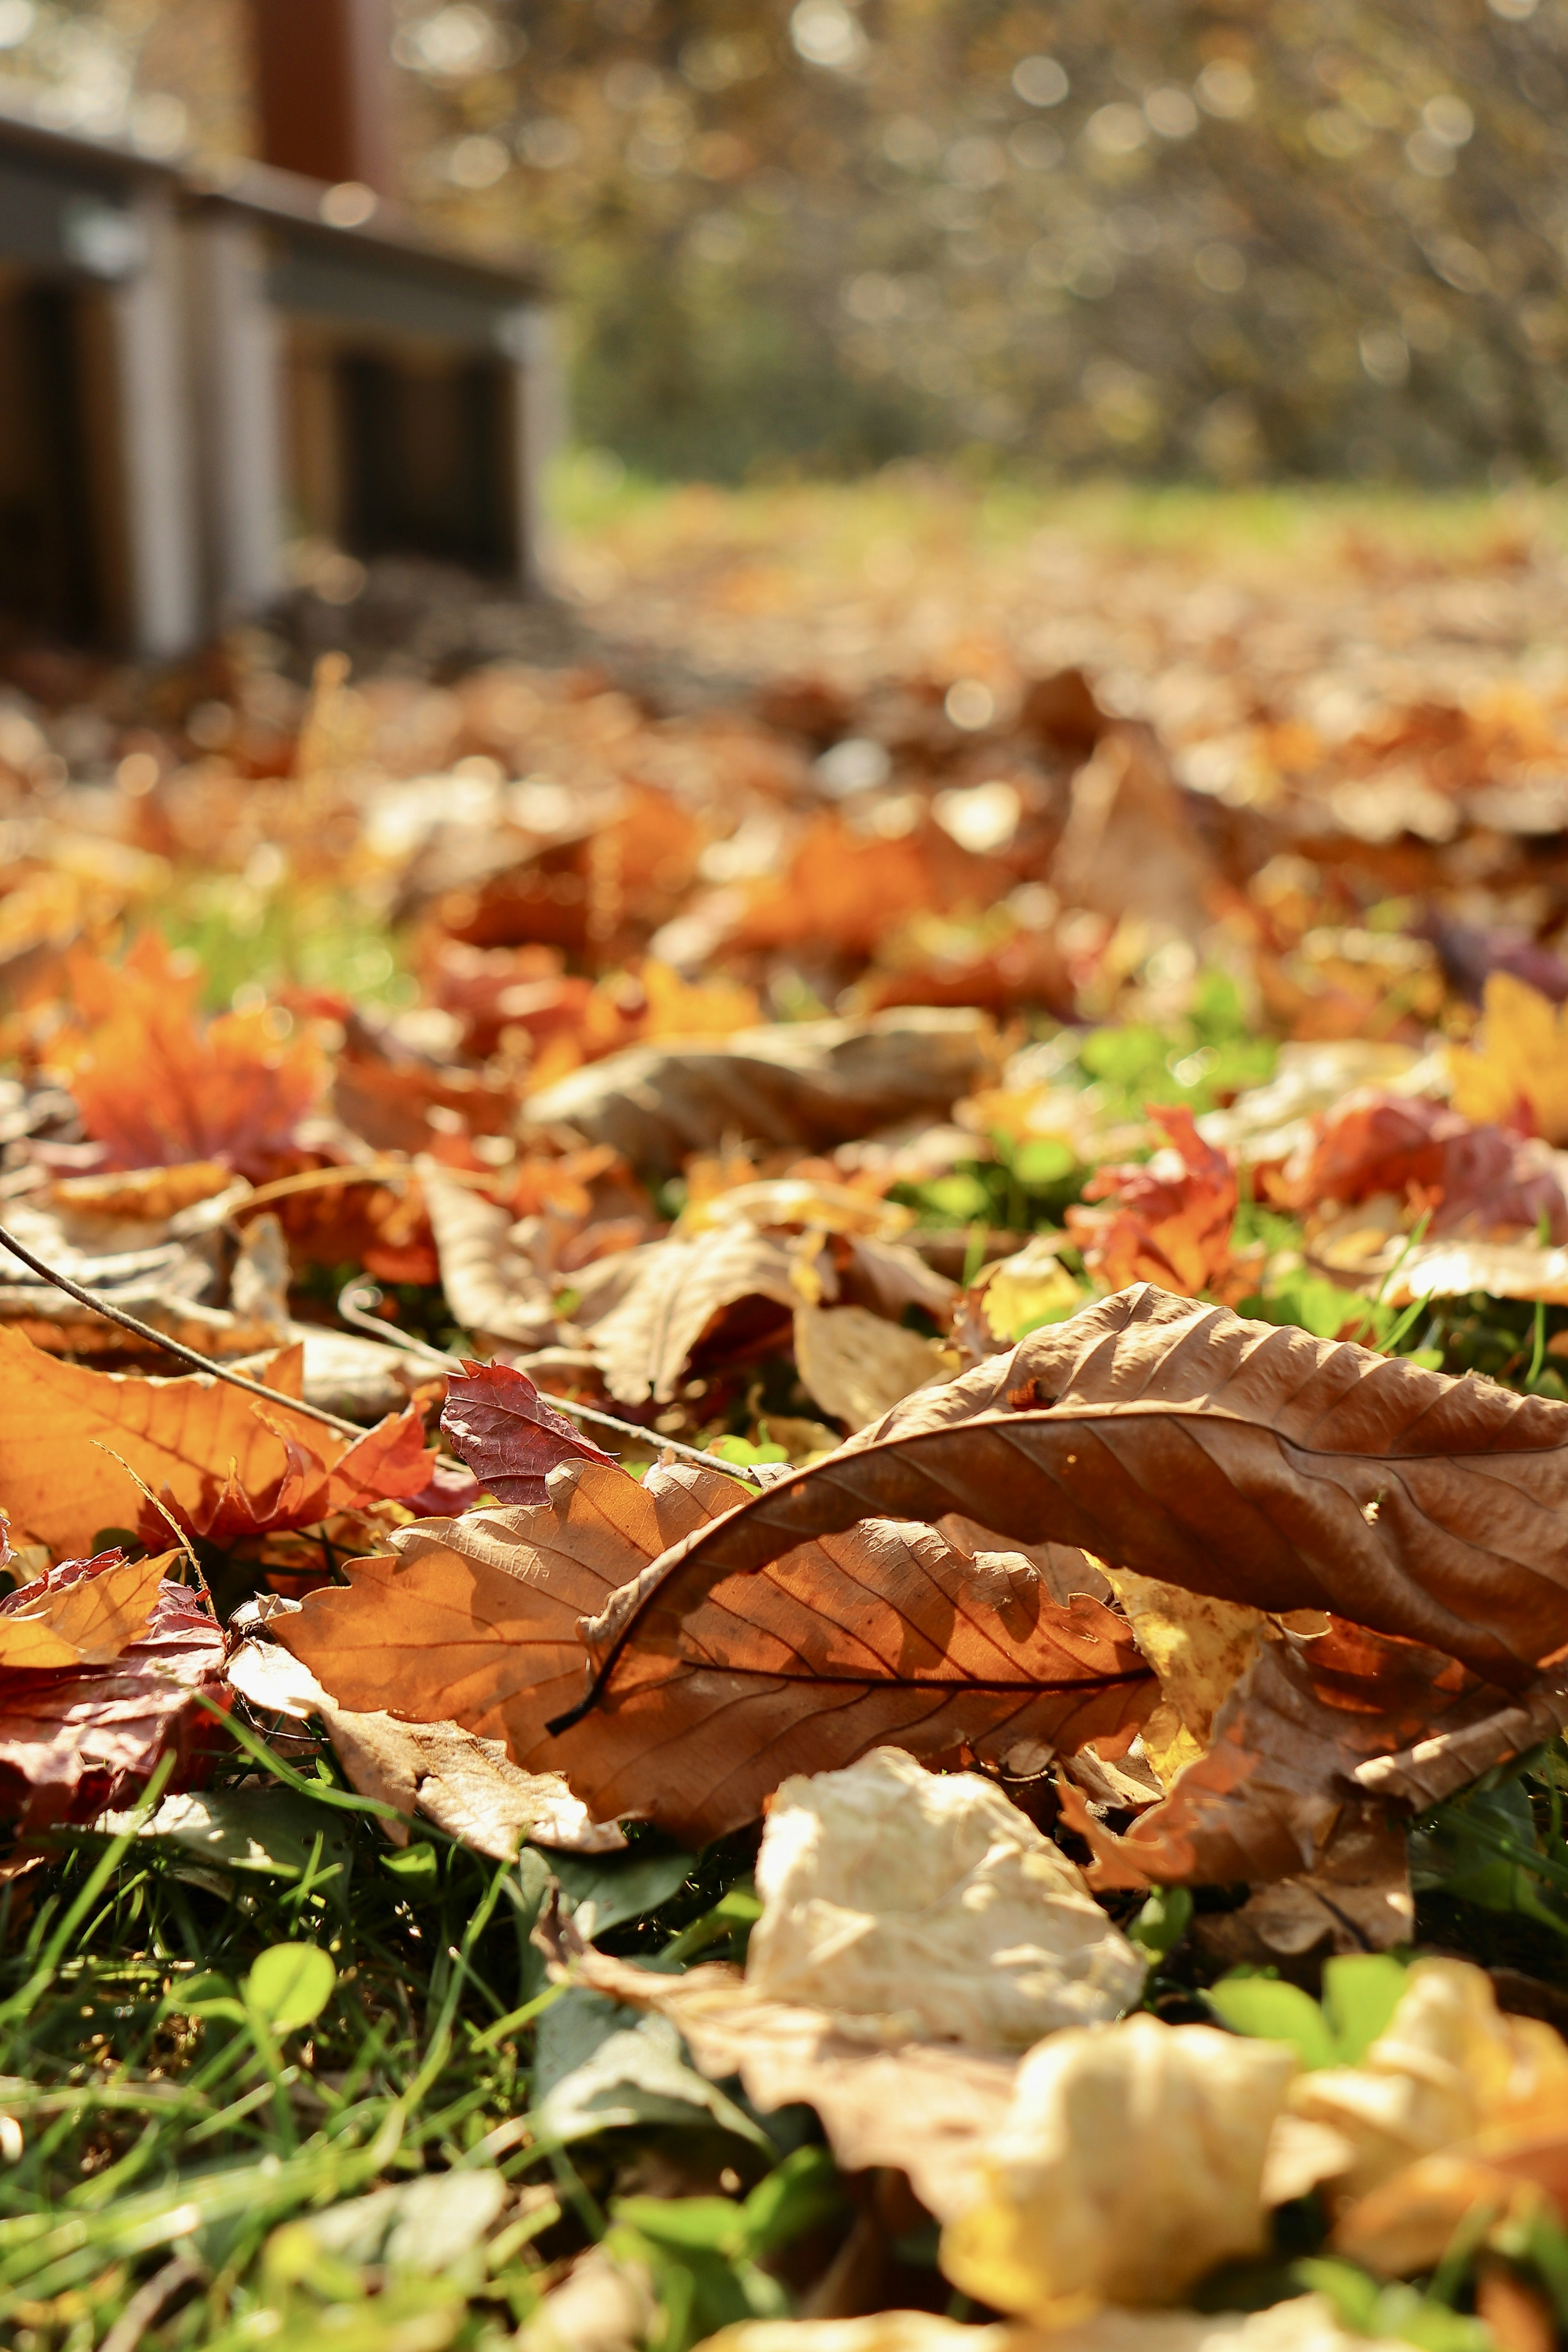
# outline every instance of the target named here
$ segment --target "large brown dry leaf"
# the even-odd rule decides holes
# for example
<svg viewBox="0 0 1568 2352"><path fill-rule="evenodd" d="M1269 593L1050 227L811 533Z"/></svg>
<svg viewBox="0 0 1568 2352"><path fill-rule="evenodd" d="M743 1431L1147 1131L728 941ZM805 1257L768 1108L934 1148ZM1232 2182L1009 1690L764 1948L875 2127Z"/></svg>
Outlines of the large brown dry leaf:
<svg viewBox="0 0 1568 2352"><path fill-rule="evenodd" d="M800 1540L845 1528L873 1514L925 1520L956 1509L1007 1535L1074 1542L1112 1564L1274 1613L1324 1607L1384 1633L1427 1643L1516 1688L1568 1641L1568 1407L1437 1372L1141 1286L1116 1296L902 1406L819 1465L773 1487L640 1579L590 1632L602 1669L656 1606L665 1626L689 1614L723 1573L753 1570Z"/></svg>
<svg viewBox="0 0 1568 2352"><path fill-rule="evenodd" d="M145 1628L115 1657L50 1668L0 1667L0 1810L6 1819L34 1827L67 1820L85 1822L135 1793L169 1746L180 1755L174 1787L187 1785L187 1767L212 1737L211 1718L197 1703L198 1695L218 1701L222 1696L223 1636L204 1598L174 1582L162 1582ZM115 1575L122 1563L117 1552L89 1562L70 1562L0 1601L0 1622L35 1612L40 1601Z"/></svg>
<svg viewBox="0 0 1568 2352"><path fill-rule="evenodd" d="M102 1528L136 1526L143 1503L135 1478L165 1498L184 1525L205 1527L234 1496L277 1500L292 1480L304 1480L294 1501L316 1511L352 1507L379 1496L417 1492L428 1480L433 1458L425 1452L417 1415L388 1422L349 1444L289 1408L288 1395L299 1393L300 1349L292 1348L275 1360L267 1377L282 1391L275 1405L261 1405L242 1391L203 1375L169 1380L133 1379L57 1361L0 1328L0 1492L15 1522L57 1552L84 1554Z"/></svg>
<svg viewBox="0 0 1568 2352"><path fill-rule="evenodd" d="M733 1337L742 1342L771 1334L787 1347L791 1310L801 1296L795 1280L795 1257L782 1239L739 1223L683 1241L670 1238L647 1248L626 1295L593 1328L593 1345L612 1396L625 1402L670 1402L695 1350L730 1312L747 1301L750 1317L731 1318Z"/></svg>
<svg viewBox="0 0 1568 2352"><path fill-rule="evenodd" d="M1032 1770L1090 1740L1124 1746L1151 1704L1155 1688L1124 1622L1093 1598L1094 1570L1065 1551L994 1550L980 1531L874 1523L824 1543L800 1546L767 1573L722 1583L689 1622L657 1629L624 1658L610 1701L585 1723L552 1739L545 1727L583 1696L587 1671L579 1625L647 1562L744 1499L736 1483L697 1467L655 1468L640 1485L618 1470L569 1465L551 1474L545 1507L476 1513L405 1528L392 1539L398 1558L353 1562L348 1591L317 1592L277 1630L342 1705L426 1720L452 1718L487 1736L505 1738L512 1759L529 1769L562 1769L598 1819L651 1815L676 1833L703 1841L752 1820L786 1773L846 1765L881 1742L934 1759L973 1750Z"/></svg>
<svg viewBox="0 0 1568 2352"><path fill-rule="evenodd" d="M81 1664L101 1664L118 1658L131 1643L144 1637L157 1604L161 1583L176 1555L169 1553L132 1562L69 1564L76 1575L64 1567L44 1583L13 1594L0 1612L0 1670L59 1668Z"/></svg>
<svg viewBox="0 0 1568 2352"><path fill-rule="evenodd" d="M591 1854L617 1851L626 1843L615 1825L594 1825L559 1773L527 1774L510 1762L500 1741L481 1739L452 1722L406 1725L383 1711L357 1713L337 1707L307 1667L275 1642L249 1639L241 1643L226 1668L228 1683L263 1718L321 1717L350 1782L359 1792L393 1805L410 1821L416 1810L447 1833L496 1860L514 1860L523 1840L561 1850ZM405 1846L409 1834L405 1822L383 1823L393 1843Z"/></svg>
<svg viewBox="0 0 1568 2352"><path fill-rule="evenodd" d="M777 1145L835 1144L915 1115L943 1111L985 1079L994 1055L988 1023L969 1009L898 1011L861 1022L826 1022L761 1028L717 1043L637 1048L581 1070L530 1098L530 1116L541 1122L566 1124L595 1141L613 1144L640 1173L668 1177L694 1151L710 1150L734 1136Z"/></svg>
<svg viewBox="0 0 1568 2352"><path fill-rule="evenodd" d="M1269 2139L1297 2063L1294 2053L1277 2043L1246 2041L1202 2025L1174 2027L1141 2014L1106 2029L1070 2030L1039 2044L1021 2064L1007 2117L986 2144L976 2197L946 2223L940 2255L942 2271L962 2291L995 2308L1058 2325L1102 2302L1141 2305L1173 2303L1218 2263L1260 2253L1268 2239L1262 2180Z"/></svg>
<svg viewBox="0 0 1568 2352"><path fill-rule="evenodd" d="M1442 1654L1331 1620L1322 1634L1285 1633L1268 1643L1216 1716L1207 1752L1184 1767L1165 1798L1119 1837L1080 1811L1070 1790L1063 1796L1077 1828L1090 1840L1097 1862L1090 1882L1101 1886L1273 1881L1316 1870L1334 1836L1402 1789L1366 1785L1384 1760L1400 1758L1436 1727L1471 1732L1487 1766L1515 1751L1520 1711Z"/></svg>
<svg viewBox="0 0 1568 2352"><path fill-rule="evenodd" d="M444 1174L427 1158L419 1163L420 1184L439 1257L441 1286L448 1307L460 1329L471 1335L534 1348L545 1343L553 1331L555 1320L551 1286L528 1252L512 1240L513 1215L479 1192Z"/></svg>

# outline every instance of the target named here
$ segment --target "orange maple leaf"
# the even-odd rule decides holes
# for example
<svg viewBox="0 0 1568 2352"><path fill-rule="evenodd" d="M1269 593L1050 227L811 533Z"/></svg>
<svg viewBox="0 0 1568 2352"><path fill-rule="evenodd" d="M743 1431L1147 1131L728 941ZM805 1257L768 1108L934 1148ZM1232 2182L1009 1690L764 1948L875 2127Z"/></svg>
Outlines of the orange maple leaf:
<svg viewBox="0 0 1568 2352"><path fill-rule="evenodd" d="M1150 1106L1150 1115L1165 1132L1170 1144L1147 1164L1102 1167L1084 1190L1087 1201L1113 1200L1114 1206L1100 1210L1068 1209L1067 1222L1090 1274L1115 1291L1142 1280L1186 1297L1214 1288L1228 1269L1237 1193L1236 1172L1228 1157L1199 1138L1191 1112L1184 1106Z"/></svg>
<svg viewBox="0 0 1568 2352"><path fill-rule="evenodd" d="M266 1175L289 1149L294 1129L322 1096L328 1076L324 1055L310 1034L279 1040L267 1009L230 1013L201 1025L195 1008L201 973L173 955L158 934L148 932L118 969L85 955L73 960L72 986L83 1024L52 1049L76 1100L87 1137L105 1148L104 1166L124 1170L217 1160L253 1178Z"/></svg>

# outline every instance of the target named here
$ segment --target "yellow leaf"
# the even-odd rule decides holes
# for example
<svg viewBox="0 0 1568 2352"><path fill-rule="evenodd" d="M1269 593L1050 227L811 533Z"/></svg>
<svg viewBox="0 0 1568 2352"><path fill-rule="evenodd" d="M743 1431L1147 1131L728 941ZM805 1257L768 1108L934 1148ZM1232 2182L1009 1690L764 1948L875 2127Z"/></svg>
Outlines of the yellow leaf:
<svg viewBox="0 0 1568 2352"><path fill-rule="evenodd" d="M1207 1752L1215 1713L1257 1656L1266 1619L1258 1609L1189 1591L1131 1571L1107 1568L1105 1573L1131 1622L1139 1648L1155 1671L1165 1704L1147 1724L1142 1736L1143 1749L1166 1789L1184 1768Z"/></svg>
<svg viewBox="0 0 1568 2352"><path fill-rule="evenodd" d="M1484 1015L1478 1047L1452 1049L1449 1065L1455 1107L1476 1122L1505 1121L1516 1114L1521 1102L1528 1107L1537 1131L1555 1146L1568 1141L1568 1008L1555 1009L1547 998L1513 975L1499 971L1487 978L1483 1000Z"/></svg>
<svg viewBox="0 0 1568 2352"><path fill-rule="evenodd" d="M113 1661L147 1632L162 1580L176 1555L171 1551L152 1559L124 1563L42 1594L14 1613L0 1616L0 1668L42 1670Z"/></svg>

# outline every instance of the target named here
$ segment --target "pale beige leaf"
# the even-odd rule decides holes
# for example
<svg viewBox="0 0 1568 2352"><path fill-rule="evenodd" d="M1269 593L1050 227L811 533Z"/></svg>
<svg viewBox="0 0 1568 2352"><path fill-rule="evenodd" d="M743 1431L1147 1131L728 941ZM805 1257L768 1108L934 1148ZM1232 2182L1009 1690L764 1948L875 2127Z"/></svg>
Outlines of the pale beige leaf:
<svg viewBox="0 0 1568 2352"><path fill-rule="evenodd" d="M659 2310L650 2280L640 2265L615 2262L600 2248L593 2247L578 2259L566 2277L550 2291L512 2341L516 2352L642 2352Z"/></svg>
<svg viewBox="0 0 1568 2352"><path fill-rule="evenodd" d="M1479 1291L1495 1297L1568 1305L1568 1246L1543 1246L1536 1241L1492 1241L1458 1238L1419 1243L1408 1247L1397 1241L1386 1245L1380 1256L1372 1260L1367 1270L1385 1304L1403 1308L1421 1299L1459 1297Z"/></svg>
<svg viewBox="0 0 1568 2352"><path fill-rule="evenodd" d="M975 1774L934 1775L900 1750L879 1748L847 1769L784 1780L770 1808L755 1875L764 1912L749 1942L746 1986L762 1999L820 2007L850 2039L892 2042L919 2039L956 2042L975 2049L1025 2049L1048 2032L1116 2017L1140 1997L1146 1964L1088 1894L1078 1868L990 1781Z"/></svg>
<svg viewBox="0 0 1568 2352"><path fill-rule="evenodd" d="M802 1383L821 1410L853 1431L868 1426L916 1389L947 1375L945 1360L936 1344L859 1307L824 1308L801 1303L795 1311L795 1355Z"/></svg>
<svg viewBox="0 0 1568 2352"><path fill-rule="evenodd" d="M1355 2067L1321 2070L1300 2077L1289 2091L1290 2112L1341 2135L1352 2157L1335 2179L1335 2189L1347 2198L1363 2197L1412 2162L1468 2141L1509 2107L1546 2095L1568 2102L1568 2046L1551 2025L1500 2011L1488 1973L1467 1961L1426 1958L1415 1962L1389 2026Z"/></svg>
<svg viewBox="0 0 1568 2352"><path fill-rule="evenodd" d="M1253 2313L1148 2312L1107 2308L1079 2323L1047 2331L1015 2323L979 2327L917 2311L890 2311L852 2320L753 2321L734 2326L708 2339L699 2352L1408 2352L1390 2340L1349 2334L1341 2326L1326 2297L1303 2296Z"/></svg>
<svg viewBox="0 0 1568 2352"><path fill-rule="evenodd" d="M1172 2027L1142 2013L1109 2028L1069 2031L1040 2044L1022 2062L1007 2117L985 2147L979 2194L944 2229L940 2257L944 2274L963 2292L1000 2310L1058 2325L1104 2301L1136 2305L1173 2303L1219 2262L1259 2253L1268 2241L1262 2182L1269 2136L1297 2063L1292 2052L1277 2043L1243 2040L1204 2026Z"/></svg>
<svg viewBox="0 0 1568 2352"><path fill-rule="evenodd" d="M444 1296L457 1323L470 1335L532 1347L542 1345L554 1328L552 1286L529 1255L512 1240L513 1216L471 1188L458 1183L426 1158L418 1161L420 1184L436 1242Z"/></svg>

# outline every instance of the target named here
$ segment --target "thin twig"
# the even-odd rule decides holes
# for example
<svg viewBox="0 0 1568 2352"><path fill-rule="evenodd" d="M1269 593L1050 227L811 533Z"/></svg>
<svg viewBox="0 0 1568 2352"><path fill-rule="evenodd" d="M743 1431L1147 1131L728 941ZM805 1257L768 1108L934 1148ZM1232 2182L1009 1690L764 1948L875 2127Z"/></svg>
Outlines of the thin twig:
<svg viewBox="0 0 1568 2352"><path fill-rule="evenodd" d="M39 1276L92 1311L179 1360L275 1407L281 1405L356 1441L365 1433L360 1425L314 1405L269 1388L183 1344L77 1283L37 1256L4 1226L0 1224L0 1245Z"/></svg>
<svg viewBox="0 0 1568 2352"><path fill-rule="evenodd" d="M756 1477L749 1465L742 1465L553 1392L545 1392L548 1403L570 1416L613 1432L656 1451L668 1450L703 1467L716 1469L731 1477L749 1478L760 1487L767 1483ZM355 1328L376 1335L386 1345L395 1345L401 1352L416 1354L446 1371L463 1373L463 1360L413 1337L406 1337L374 1315L372 1305L383 1295L374 1283L358 1278L345 1286L338 1300L339 1316Z"/></svg>

